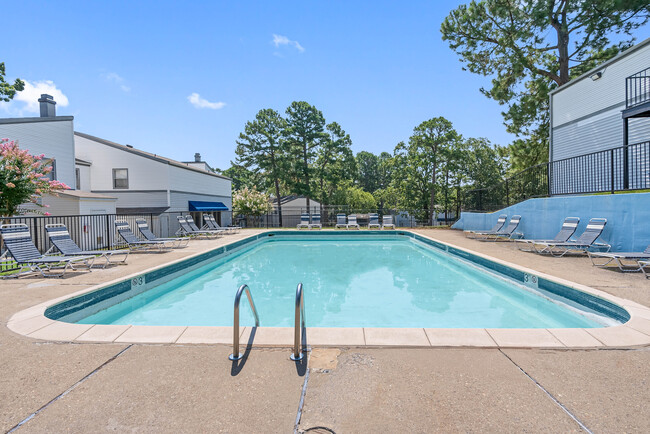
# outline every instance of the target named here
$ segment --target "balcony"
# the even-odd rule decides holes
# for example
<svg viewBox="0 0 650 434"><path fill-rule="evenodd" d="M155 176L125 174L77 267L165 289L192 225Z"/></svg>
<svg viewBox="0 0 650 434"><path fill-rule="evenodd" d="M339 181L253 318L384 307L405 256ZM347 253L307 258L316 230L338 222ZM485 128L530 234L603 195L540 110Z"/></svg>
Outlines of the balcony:
<svg viewBox="0 0 650 434"><path fill-rule="evenodd" d="M650 68L645 69L626 78L626 107L623 111L623 118L650 117Z"/></svg>

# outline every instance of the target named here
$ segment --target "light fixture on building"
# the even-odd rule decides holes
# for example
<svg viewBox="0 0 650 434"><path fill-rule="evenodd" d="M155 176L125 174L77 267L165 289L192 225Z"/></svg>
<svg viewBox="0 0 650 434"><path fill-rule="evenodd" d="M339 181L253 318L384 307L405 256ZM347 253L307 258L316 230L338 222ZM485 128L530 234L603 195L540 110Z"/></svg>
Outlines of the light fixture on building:
<svg viewBox="0 0 650 434"><path fill-rule="evenodd" d="M602 76L603 75L602 71L599 71L595 73L591 75L590 74L590 78L594 81L599 80Z"/></svg>

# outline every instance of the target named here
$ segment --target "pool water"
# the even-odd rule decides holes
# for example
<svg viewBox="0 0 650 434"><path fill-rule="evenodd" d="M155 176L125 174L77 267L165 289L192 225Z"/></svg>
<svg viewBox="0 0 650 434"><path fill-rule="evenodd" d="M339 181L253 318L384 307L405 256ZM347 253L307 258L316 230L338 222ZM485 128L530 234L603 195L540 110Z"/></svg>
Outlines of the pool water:
<svg viewBox="0 0 650 434"><path fill-rule="evenodd" d="M311 237L276 237L252 243L235 254L214 261L154 288L78 321L87 324L175 325L190 326L231 326L233 322L233 303L236 290L242 283L249 286L259 314L260 326L288 327L293 325L296 286L301 281L304 286L307 327L419 327L442 328L579 328L602 327L606 324L596 313L585 308L583 312L541 296L516 283L410 238L385 236L381 237L339 237L329 240L315 240ZM254 325L246 297L241 297L241 325Z"/></svg>

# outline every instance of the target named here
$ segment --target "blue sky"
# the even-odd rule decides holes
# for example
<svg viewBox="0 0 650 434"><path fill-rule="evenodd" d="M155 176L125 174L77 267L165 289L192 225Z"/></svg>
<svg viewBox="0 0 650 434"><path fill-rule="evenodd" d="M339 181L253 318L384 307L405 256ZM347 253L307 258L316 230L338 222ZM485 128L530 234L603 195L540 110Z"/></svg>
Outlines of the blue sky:
<svg viewBox="0 0 650 434"><path fill-rule="evenodd" d="M391 152L398 141L407 140L417 123L441 115L452 121L456 129L466 137L486 137L496 144L508 144L512 139L502 124L501 107L478 92L481 86L489 86L488 79L463 71L457 56L440 37L439 27L443 19L460 1L365 2L323 1L271 2L86 2L9 2L3 5L3 27L4 43L0 61L5 61L8 78L20 77L31 84L22 97L10 103L0 103L0 117L37 116L35 100L43 89L51 90L58 101L57 115L75 115L75 130L183 161L190 160L197 151L214 167L227 168L234 157L235 140L245 125L261 108L273 108L282 113L293 100L306 100L321 110L328 122L337 121L351 135L354 151ZM650 36L648 27L637 32L638 41Z"/></svg>

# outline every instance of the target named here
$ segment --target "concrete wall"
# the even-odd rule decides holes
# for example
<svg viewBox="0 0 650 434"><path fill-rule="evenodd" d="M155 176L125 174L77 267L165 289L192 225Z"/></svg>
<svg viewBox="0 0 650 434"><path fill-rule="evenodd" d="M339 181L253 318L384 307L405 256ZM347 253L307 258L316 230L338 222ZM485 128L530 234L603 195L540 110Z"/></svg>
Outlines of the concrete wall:
<svg viewBox="0 0 650 434"><path fill-rule="evenodd" d="M75 170L75 145L73 135L73 118L69 116L64 116L49 119L37 118L0 119L0 138L7 138L11 140L18 140L20 148L28 150L30 154L35 155L44 154L46 158L55 158L56 179L74 188L76 183Z"/></svg>
<svg viewBox="0 0 650 434"><path fill-rule="evenodd" d="M557 234L565 217L571 216L580 217L581 221L575 236L582 233L589 219L599 217L609 220L601 238L612 245L612 251L643 251L650 243L650 193L578 196L531 199L493 213L461 213L461 217L452 227L456 229L471 230L491 229L500 214L507 214L509 218L517 213L523 217L518 229L529 239L551 239Z"/></svg>

